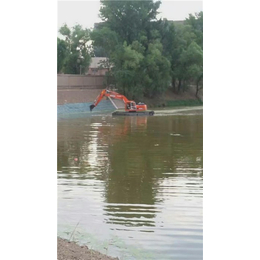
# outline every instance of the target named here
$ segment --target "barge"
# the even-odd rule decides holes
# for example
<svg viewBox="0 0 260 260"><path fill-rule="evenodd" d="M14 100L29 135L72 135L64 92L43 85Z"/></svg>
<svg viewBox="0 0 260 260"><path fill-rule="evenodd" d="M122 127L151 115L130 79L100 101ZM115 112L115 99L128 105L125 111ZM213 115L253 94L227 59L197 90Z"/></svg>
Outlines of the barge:
<svg viewBox="0 0 260 260"><path fill-rule="evenodd" d="M154 115L154 111L150 110L141 111L131 112L126 111L122 110L117 110L113 112L112 115L113 116L152 116Z"/></svg>

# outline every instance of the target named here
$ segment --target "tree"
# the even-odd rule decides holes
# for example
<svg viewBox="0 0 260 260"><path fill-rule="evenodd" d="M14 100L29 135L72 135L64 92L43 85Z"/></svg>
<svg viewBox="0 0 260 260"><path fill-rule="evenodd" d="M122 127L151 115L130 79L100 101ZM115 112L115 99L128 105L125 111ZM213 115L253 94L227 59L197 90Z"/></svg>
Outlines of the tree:
<svg viewBox="0 0 260 260"><path fill-rule="evenodd" d="M59 38L57 38L57 73L60 73L62 70L64 63L65 60L68 54L68 48L67 43L63 40Z"/></svg>
<svg viewBox="0 0 260 260"><path fill-rule="evenodd" d="M181 43L180 39L178 37L177 31L173 22L166 19L162 19L164 20L159 20L155 25L156 28L160 34L160 41L163 47L162 55L167 58L170 63L170 68L171 84L173 88L174 93L175 91L177 77L176 70L178 63L179 56L181 51L179 47L179 43Z"/></svg>
<svg viewBox="0 0 260 260"><path fill-rule="evenodd" d="M151 97L163 93L169 85L170 77L170 64L167 58L163 56L163 47L160 43L160 34L156 19L157 11L160 5L160 1L155 2L149 0L147 1L101 1L102 5L100 11L100 15L104 22L99 28L94 29L91 35L93 42L93 46L102 48L113 65L111 72L115 80L116 85L119 90L130 98L138 98L144 95Z"/></svg>
<svg viewBox="0 0 260 260"><path fill-rule="evenodd" d="M69 29L66 24L64 26L59 29L59 31L65 38L65 40L67 44L68 54L63 64L63 69L64 73L71 74L77 74L84 73L88 67L90 63L91 57L89 53L89 51L87 47L87 43L90 39L89 34L89 30L87 29L83 29L81 25L75 25L72 29L72 30Z"/></svg>
<svg viewBox="0 0 260 260"><path fill-rule="evenodd" d="M184 90L184 86L190 83L195 81L195 71L200 71L202 68L202 63L200 59L191 59L192 56L196 56L196 52L200 49L199 53L203 58L202 47L197 44L198 40L198 37L194 28L193 23L193 16L189 16L191 17L189 21L182 24L177 24L171 23L166 20L160 21L160 25L161 41L163 45L164 49L163 54L167 57L171 64L171 79L173 91L176 91L176 87L178 83L178 93L181 89ZM195 45L196 42L196 47L194 47Z"/></svg>
<svg viewBox="0 0 260 260"><path fill-rule="evenodd" d="M156 17L161 2L149 0L145 1L121 1L101 0L100 16L103 21L100 25L95 28L91 35L93 42L93 49L97 50L108 58L113 67L109 72L110 78L114 78L117 88L130 98L144 95L149 97L153 97L164 93L171 84L175 92L178 83L178 92L185 89L183 86L196 82L198 91L202 79L203 39L203 12L191 16L182 24L176 24L166 19L157 21Z"/></svg>
<svg viewBox="0 0 260 260"><path fill-rule="evenodd" d="M140 71L142 62L144 58L140 44L134 41L132 45L128 45L125 41L122 46L118 47L116 51L114 51L111 57L113 64L112 72L115 79L116 85L120 92L127 96L128 98L132 98L134 99L139 98L143 96L144 86L140 82Z"/></svg>
<svg viewBox="0 0 260 260"><path fill-rule="evenodd" d="M162 44L158 41L154 41L154 42L149 44L148 48L144 62L144 67L142 68L145 68L144 72L146 72L144 75L145 95L149 97L155 97L155 96L163 94L167 89L170 85L170 79L171 81L170 72L170 67L171 65L168 59L162 55L163 48Z"/></svg>
<svg viewBox="0 0 260 260"><path fill-rule="evenodd" d="M195 15L189 14L189 18L186 18L185 23L186 25L190 25L192 28L192 30L196 36L196 42L203 50L203 13L202 11L198 13L195 13Z"/></svg>
<svg viewBox="0 0 260 260"><path fill-rule="evenodd" d="M187 60L185 61L189 64L187 68L187 77L196 84L196 96L198 95L198 91L203 87L200 84L203 78L203 53L202 49L196 42L192 42L189 46L183 58Z"/></svg>
<svg viewBox="0 0 260 260"><path fill-rule="evenodd" d="M183 49L178 60L178 65L175 71L177 77L178 77L179 82L178 89L178 93L183 85L180 84L189 82L190 83L196 83L197 87L196 96L197 96L200 80L201 82L203 71L203 52L200 46L194 41L192 41L189 45L187 49Z"/></svg>
<svg viewBox="0 0 260 260"><path fill-rule="evenodd" d="M92 48L93 46L93 57L107 57L107 54L104 48L99 46L94 46L93 44Z"/></svg>
<svg viewBox="0 0 260 260"><path fill-rule="evenodd" d="M95 48L101 48L103 51L105 57L110 57L111 53L116 49L119 43L119 38L116 32L107 27L103 27L100 29L94 29L90 34L91 39L93 42L94 49Z"/></svg>
<svg viewBox="0 0 260 260"><path fill-rule="evenodd" d="M125 40L127 44L131 44L135 40L139 40L140 36L149 32L150 28L151 22L156 20L157 11L160 6L161 2L159 1L154 2L153 0L137 1L115 1L101 0L102 5L100 11L100 15L101 19L105 22L106 26L117 33L123 44Z"/></svg>

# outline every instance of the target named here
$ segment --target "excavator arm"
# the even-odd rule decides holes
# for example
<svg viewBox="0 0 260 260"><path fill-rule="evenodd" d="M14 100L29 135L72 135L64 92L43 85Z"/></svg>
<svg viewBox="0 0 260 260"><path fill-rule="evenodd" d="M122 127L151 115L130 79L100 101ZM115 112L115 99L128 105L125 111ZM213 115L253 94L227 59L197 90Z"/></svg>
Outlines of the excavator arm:
<svg viewBox="0 0 260 260"><path fill-rule="evenodd" d="M97 106L104 96L113 98L123 100L125 104L126 103L130 101L125 97L126 96L120 94L116 92L105 89L101 91L101 92L92 105L90 105L90 111L91 111Z"/></svg>
<svg viewBox="0 0 260 260"><path fill-rule="evenodd" d="M90 110L91 112L94 108L95 107L97 106L104 96L106 91L106 89L102 90L101 92L92 105L90 105Z"/></svg>
<svg viewBox="0 0 260 260"><path fill-rule="evenodd" d="M125 104L125 111L130 112L143 111L147 110L147 106L145 104L141 103L137 104L133 101L128 100L125 96L120 94L116 92L105 89L101 91L101 92L92 105L90 105L90 111L91 111L97 106L104 96L122 100Z"/></svg>

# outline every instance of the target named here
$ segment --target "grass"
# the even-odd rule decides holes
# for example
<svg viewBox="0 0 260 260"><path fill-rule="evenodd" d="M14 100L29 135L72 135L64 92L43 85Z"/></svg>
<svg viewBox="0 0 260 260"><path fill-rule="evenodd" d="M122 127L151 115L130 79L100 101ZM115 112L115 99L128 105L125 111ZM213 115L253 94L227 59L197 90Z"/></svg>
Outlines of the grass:
<svg viewBox="0 0 260 260"><path fill-rule="evenodd" d="M153 103L152 102L148 104L149 109L150 108L163 107L172 107L189 106L202 106L203 104L203 102L199 99L187 99L183 100L169 100Z"/></svg>
<svg viewBox="0 0 260 260"><path fill-rule="evenodd" d="M166 102L166 106L168 107L185 106L199 106L203 105L203 102L199 99L192 99L188 100L171 100Z"/></svg>
<svg viewBox="0 0 260 260"><path fill-rule="evenodd" d="M80 221L79 220L73 231L71 234L69 241L71 241L72 236L74 240L74 234L78 225Z"/></svg>
<svg viewBox="0 0 260 260"><path fill-rule="evenodd" d="M68 241L72 241L77 243L84 238L85 242L83 243L88 245L88 247L90 251L90 260L93 258L94 251L92 250L95 250L106 255L107 255L109 251L113 250L118 249L118 254L120 254L120 259L127 259L132 258L138 260L150 259L148 260L154 259L153 255L149 252L145 250L141 247L137 245L127 245L123 239L115 235L111 235L109 239L102 241L93 235L88 233L82 234L78 231L76 231L80 222L79 220L78 222L75 226L72 231L68 232L65 232L69 237Z"/></svg>

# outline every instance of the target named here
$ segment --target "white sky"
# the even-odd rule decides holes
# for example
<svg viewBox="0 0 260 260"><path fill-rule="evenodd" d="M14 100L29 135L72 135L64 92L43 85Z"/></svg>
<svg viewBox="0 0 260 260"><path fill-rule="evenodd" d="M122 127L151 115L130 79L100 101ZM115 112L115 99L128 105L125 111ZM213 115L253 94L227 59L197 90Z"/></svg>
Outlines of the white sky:
<svg viewBox="0 0 260 260"><path fill-rule="evenodd" d="M86 28L93 28L94 23L100 22L102 20L98 17L100 6L100 0L93 0L91 1L58 1L58 16L57 31L65 22L69 27L73 27L75 24L79 24ZM157 18L166 18L169 20L184 20L190 13L194 14L196 12L202 11L202 1L177 1L161 0L161 5L159 10L160 13Z"/></svg>

